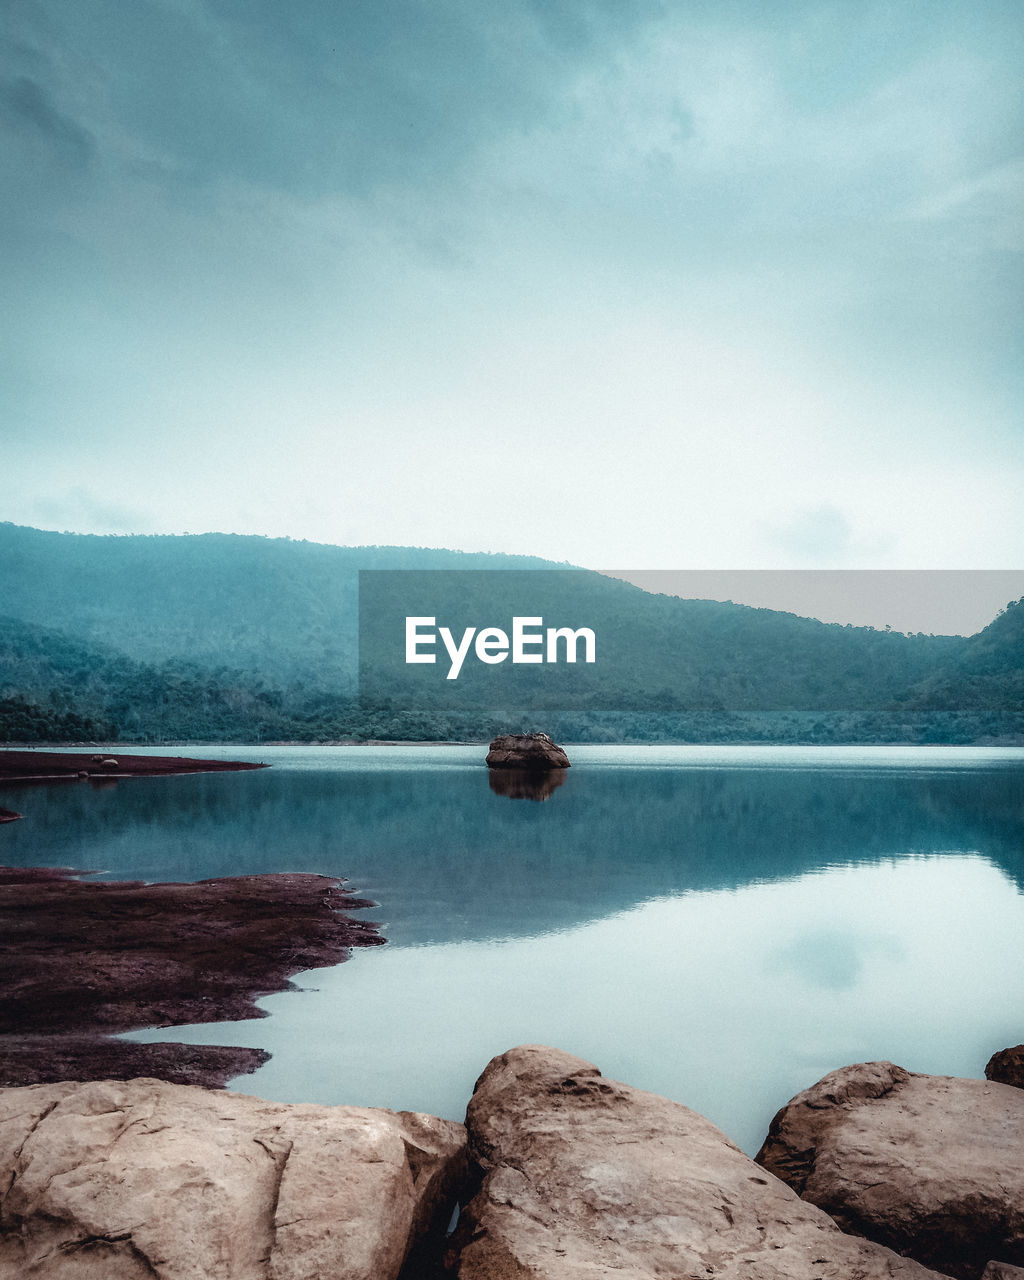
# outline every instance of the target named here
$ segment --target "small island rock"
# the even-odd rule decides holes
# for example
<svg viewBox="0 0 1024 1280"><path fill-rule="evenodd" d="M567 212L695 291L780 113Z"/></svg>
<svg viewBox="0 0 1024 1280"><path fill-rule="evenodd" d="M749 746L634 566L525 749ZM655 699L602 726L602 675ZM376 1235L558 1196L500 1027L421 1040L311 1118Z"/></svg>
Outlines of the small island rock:
<svg viewBox="0 0 1024 1280"><path fill-rule="evenodd" d="M0 1277L78 1278L88 1280L252 1280L256 1277L288 1280L324 1275L336 1280L396 1280L409 1249L431 1224L446 1224L464 1168L465 1134L462 1125L420 1114L354 1107L271 1103L252 1097L140 1078L130 1082L59 1083L0 1091L0 1186L7 1187L0 1226Z"/></svg>
<svg viewBox="0 0 1024 1280"><path fill-rule="evenodd" d="M1024 1089L1024 1045L1017 1045L1000 1051L992 1056L985 1068L985 1075L988 1080L1005 1084Z"/></svg>
<svg viewBox="0 0 1024 1280"><path fill-rule="evenodd" d="M642 1280L711 1276L724 1280L935 1280L936 1273L868 1241L844 1235L826 1214L803 1201L781 1181L763 1171L710 1122L680 1104L603 1078L594 1065L564 1052L541 1046L520 1046L492 1060L478 1082L467 1115L471 1154L483 1171L482 1186L462 1212L449 1260L459 1280L588 1280L611 1276Z"/></svg>
<svg viewBox="0 0 1024 1280"><path fill-rule="evenodd" d="M497 737L492 742L485 762L490 769L551 770L568 768L571 764L564 750L545 733L511 734Z"/></svg>
<svg viewBox="0 0 1024 1280"><path fill-rule="evenodd" d="M763 1167L784 1180L806 1200L826 1210L843 1229L868 1238L963 1280L978 1280L991 1260L1024 1267L1024 1092L988 1081L914 1074L889 1062L870 1062L832 1071L778 1112L757 1160Z"/></svg>

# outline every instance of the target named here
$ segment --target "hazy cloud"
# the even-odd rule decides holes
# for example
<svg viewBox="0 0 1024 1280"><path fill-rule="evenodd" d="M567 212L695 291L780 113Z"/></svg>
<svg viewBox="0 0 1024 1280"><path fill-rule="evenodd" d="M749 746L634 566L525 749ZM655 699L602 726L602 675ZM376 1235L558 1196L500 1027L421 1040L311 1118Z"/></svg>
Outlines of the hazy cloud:
<svg viewBox="0 0 1024 1280"><path fill-rule="evenodd" d="M30 520L43 527L67 531L94 533L126 533L147 531L148 518L141 509L128 505L101 499L83 487L76 488L34 500L27 509Z"/></svg>
<svg viewBox="0 0 1024 1280"><path fill-rule="evenodd" d="M56 109L38 83L26 76L10 80L0 79L0 118L16 130L28 131L40 136L57 150L71 163L85 165L93 150L93 141L88 132Z"/></svg>
<svg viewBox="0 0 1024 1280"><path fill-rule="evenodd" d="M919 221L954 221L961 225L969 221L977 230L977 240L984 246L1016 252L1024 252L1024 158L1016 158L968 179L957 182L937 195L929 197L914 208L908 216Z"/></svg>
<svg viewBox="0 0 1024 1280"><path fill-rule="evenodd" d="M844 566L854 561L875 558L887 549L892 539L883 531L875 531L869 538L857 534L846 514L836 507L828 504L800 511L787 524L767 529L766 536L787 554L787 558L797 565L825 565Z"/></svg>
<svg viewBox="0 0 1024 1280"><path fill-rule="evenodd" d="M1022 547L1020 416L1019 68L1024 38L1011 5L874 3L844 9L811 0L696 2L681 9L651 0L429 0L376 5L266 0L11 0L0 15L0 160L17 176L0 197L7 339L0 409L11 518L37 521L48 500L78 487L115 506L130 491L142 528L235 528L318 538L523 550L586 563L967 565L1015 563ZM494 517L509 506L521 514L512 526Z"/></svg>

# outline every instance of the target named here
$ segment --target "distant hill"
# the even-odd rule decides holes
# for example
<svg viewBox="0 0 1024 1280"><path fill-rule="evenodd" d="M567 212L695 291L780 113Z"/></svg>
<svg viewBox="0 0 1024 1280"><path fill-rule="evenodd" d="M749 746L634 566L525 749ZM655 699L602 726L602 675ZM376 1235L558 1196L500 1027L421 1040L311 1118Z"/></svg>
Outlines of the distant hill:
<svg viewBox="0 0 1024 1280"><path fill-rule="evenodd" d="M359 569L554 568L554 564L534 558L403 547L339 547L292 540L227 534L105 536L50 532L1 523L0 528L0 614L60 630L83 641L112 646L138 661L155 662L182 657L201 665L249 670L278 684L314 678L327 687L354 689L357 634L357 590Z"/></svg>
<svg viewBox="0 0 1024 1280"><path fill-rule="evenodd" d="M983 630L971 637L932 674L923 680L907 700L907 705L920 709L956 706L965 710L978 708L1014 710L1024 710L1024 601L1018 601L1003 611Z"/></svg>
<svg viewBox="0 0 1024 1280"><path fill-rule="evenodd" d="M203 667L180 658L156 664L138 662L110 646L76 640L62 632L0 616L0 740L19 741L106 740L154 740L195 737L209 740L256 739L275 733L282 735L295 729L292 719L281 711L282 693L268 688L259 675Z"/></svg>
<svg viewBox="0 0 1024 1280"><path fill-rule="evenodd" d="M571 740L852 741L966 741L1007 739L1024 733L1024 608L1010 608L970 639L896 633L825 623L767 609L654 595L615 579L533 558L396 547L348 548L241 535L101 536L52 533L0 523L0 740L317 740L339 738L484 738L501 729L547 727ZM443 574L404 573L395 609L497 624L512 611L542 612L547 623L592 626L601 637L601 662L573 668L468 665L456 686L444 682L441 665L432 686L409 678L434 669L406 667L401 657L366 676L365 658L401 641L401 616L375 611L376 633L364 617L362 696L358 700L359 569L460 570ZM502 575L462 571L501 568Z"/></svg>
<svg viewBox="0 0 1024 1280"><path fill-rule="evenodd" d="M964 638L914 635L826 623L788 613L730 603L652 594L630 584L587 572L562 569L550 573L426 574L380 575L380 590L372 591L377 575L363 585L361 645L362 688L408 701L512 706L531 702L537 707L645 711L722 711L743 712L881 710L904 700L915 687L962 653ZM488 666L472 660L465 662L456 687L444 678L450 664L442 652L435 667L405 664L403 628L405 613L508 624L514 615L542 615L545 624L575 628L586 623L601 639L600 661L591 666Z"/></svg>

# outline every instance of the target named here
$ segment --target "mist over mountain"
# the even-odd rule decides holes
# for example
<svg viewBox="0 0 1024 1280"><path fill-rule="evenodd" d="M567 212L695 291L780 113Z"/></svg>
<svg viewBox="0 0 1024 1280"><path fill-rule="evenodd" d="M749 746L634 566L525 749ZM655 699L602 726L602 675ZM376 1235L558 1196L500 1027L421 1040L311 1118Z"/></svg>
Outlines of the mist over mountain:
<svg viewBox="0 0 1024 1280"><path fill-rule="evenodd" d="M739 604L654 595L620 581L540 559L404 547L341 547L233 534L104 536L46 532L2 523L0 530L0 738L6 741L319 740L342 738L485 738L503 729L546 727L570 740L793 741L1009 741L1024 733L1024 608L1010 607L972 638L914 635L834 624ZM494 610L540 612L550 621L594 628L601 637L602 661L568 668L468 666L460 682L409 683L406 676L426 670L398 663L359 683L359 570L459 570L440 574L404 573L394 609L455 617L460 609L480 625L510 622ZM400 621L377 614L379 634L363 629L364 657L401 637ZM484 680L499 671L499 697Z"/></svg>

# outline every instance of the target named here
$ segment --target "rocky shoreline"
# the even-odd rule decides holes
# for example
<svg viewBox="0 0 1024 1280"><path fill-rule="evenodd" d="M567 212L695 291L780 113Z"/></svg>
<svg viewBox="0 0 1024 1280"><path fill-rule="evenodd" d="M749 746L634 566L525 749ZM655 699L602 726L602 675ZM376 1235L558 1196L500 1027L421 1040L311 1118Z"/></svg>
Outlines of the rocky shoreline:
<svg viewBox="0 0 1024 1280"><path fill-rule="evenodd" d="M94 882L74 878L86 872L47 868L0 868L0 963L6 976L0 996L0 1085L152 1075L175 1082L221 1086L231 1077L255 1070L268 1056L260 1050L233 1047L145 1044L109 1039L113 1034L138 1028L261 1017L255 998L288 988L295 972L340 963L352 948L384 943L373 923L352 919L346 912L376 905L356 897L333 878L310 874L281 874L232 877L193 883Z"/></svg>
<svg viewBox="0 0 1024 1280"><path fill-rule="evenodd" d="M288 987L291 973L344 960L350 947L381 944L376 928L343 912L369 906L329 878L310 874L242 876L189 884L89 883L67 869L0 868L0 956L7 978L0 1001L0 1227L0 1280L28 1275L44 1280L306 1280L651 1280L1024 1280L1024 1088L1024 1045L994 1054L983 1081L924 1076L887 1062L859 1064L828 1074L780 1110L755 1161L710 1122L682 1104L604 1078L596 1066L559 1049L523 1045L493 1059L478 1080L463 1125L437 1117L367 1108L272 1103L222 1091L225 1080L261 1065L260 1049L123 1042L110 1035L129 1028L260 1016L255 997ZM446 1234L457 1204L458 1226Z"/></svg>
<svg viewBox="0 0 1024 1280"><path fill-rule="evenodd" d="M755 1162L710 1122L683 1105L605 1078L596 1066L558 1049L527 1045L494 1057L476 1083L464 1125L431 1116L366 1108L284 1104L148 1079L45 1084L0 1092L0 1278L165 1280L329 1277L333 1280L797 1280L1021 1280L1024 1266L1024 1091L1007 1084L913 1074L889 1063L857 1064L828 1075L781 1109ZM454 1234L444 1233L457 1203L462 1209Z"/></svg>

